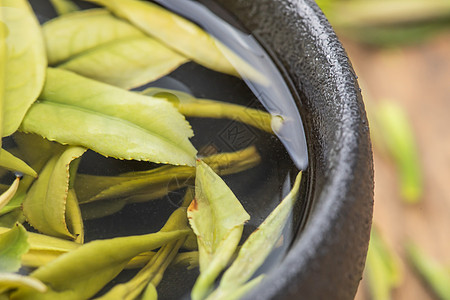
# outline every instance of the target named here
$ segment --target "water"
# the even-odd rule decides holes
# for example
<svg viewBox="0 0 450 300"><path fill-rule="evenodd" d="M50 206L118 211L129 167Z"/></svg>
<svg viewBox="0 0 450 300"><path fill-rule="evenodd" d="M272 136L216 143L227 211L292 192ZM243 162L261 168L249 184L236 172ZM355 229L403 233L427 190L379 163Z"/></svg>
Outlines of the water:
<svg viewBox="0 0 450 300"><path fill-rule="evenodd" d="M137 90L141 90L149 86L174 89L190 93L198 98L205 98L219 100L268 111L275 116L282 116L284 124L276 136L239 122L225 119L188 118L195 134L191 141L201 154L206 155L221 152L233 152L251 145L255 145L262 159L259 165L243 172L222 177L252 217L244 228L243 241L260 224L290 190L295 176L299 170L307 167L308 157L303 126L292 94L289 87L275 63L259 44L254 36L237 27L233 17L221 12L217 15L198 2L173 0L156 0L159 4L197 23L219 39L253 66L267 78L268 85L252 81L246 78L242 80L232 76L217 73L192 62L183 65L168 75ZM185 192L184 186L159 199L147 202L129 204L118 212L98 219L85 219L86 241L158 231L170 215L180 204ZM144 170L156 165L142 162L133 162L108 159L90 151L84 155L79 168L80 173L103 175L114 175L124 172ZM187 270L183 267L172 267L167 270L162 281L158 287L159 299L174 299L187 298L198 274L198 269ZM283 234L283 241L270 256L257 274L270 271L284 256L297 229L305 203L300 203L295 217L290 220ZM38 3L32 1L41 23L55 16L48 5L42 1ZM116 283L128 281L137 271L129 270L121 273L104 291ZM75 2L85 7L90 7L84 2ZM86 208L82 206L82 212L86 216ZM237 71L241 71L239 65L235 65ZM232 25L224 20L231 20Z"/></svg>

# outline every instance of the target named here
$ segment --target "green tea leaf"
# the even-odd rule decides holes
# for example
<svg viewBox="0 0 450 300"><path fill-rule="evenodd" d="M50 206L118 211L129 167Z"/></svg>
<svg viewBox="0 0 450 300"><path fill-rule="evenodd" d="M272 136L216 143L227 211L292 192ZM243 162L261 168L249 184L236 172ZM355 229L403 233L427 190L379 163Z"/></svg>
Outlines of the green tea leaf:
<svg viewBox="0 0 450 300"><path fill-rule="evenodd" d="M206 67L217 71L237 76L240 76L233 65L239 66L239 72L243 73L247 77L263 83L267 83L267 78L254 69L224 45L195 24L153 3L145 1L129 0L85 0L87 1L102 5L111 10L114 14L127 20L151 36L154 37L185 56Z"/></svg>
<svg viewBox="0 0 450 300"><path fill-rule="evenodd" d="M24 0L3 0L0 4L0 44L0 105L4 108L0 117L2 123L1 136L9 136L17 130L25 114L31 105L37 98L44 84L45 70L47 63L44 46L43 38L39 24L28 2Z"/></svg>
<svg viewBox="0 0 450 300"><path fill-rule="evenodd" d="M173 240L179 239L188 233L188 230L176 230L178 231L165 232L161 231L157 233L144 235L121 237L110 239L92 241L83 245L72 251L60 256L56 259L32 272L31 276L51 286L52 290L42 295L36 295L29 291L20 291L12 294L12 299L72 299L77 300L82 299L86 299L96 294L102 287L116 276L127 265L128 261L139 254L159 247Z"/></svg>
<svg viewBox="0 0 450 300"><path fill-rule="evenodd" d="M21 223L25 222L25 218L21 209L19 208L15 208L17 209L12 210L9 212L0 216L0 227L4 227L9 228L13 227L16 223Z"/></svg>
<svg viewBox="0 0 450 300"><path fill-rule="evenodd" d="M43 26L43 32L45 39L48 60L51 65L63 62L72 57L101 45L120 40L125 39L145 36L146 35L132 25L113 16L106 9L89 9L75 12L58 17L46 22Z"/></svg>
<svg viewBox="0 0 450 300"><path fill-rule="evenodd" d="M47 286L40 281L34 278L13 273L0 273L0 294L6 291L10 290L26 288L28 290L32 290L36 293L41 293L47 290ZM8 296L6 299L10 299Z"/></svg>
<svg viewBox="0 0 450 300"><path fill-rule="evenodd" d="M33 183L24 200L23 205L23 210L28 222L35 228L41 232L53 236L67 238L74 238L74 235L67 229L66 215L66 211L69 182L69 173L70 163L75 159L81 156L86 150L84 147L72 146L67 148L60 153L52 157L47 163L41 172L39 178Z"/></svg>
<svg viewBox="0 0 450 300"><path fill-rule="evenodd" d="M79 10L79 7L74 3L70 0L50 0L56 12L60 15L61 15L73 12Z"/></svg>
<svg viewBox="0 0 450 300"><path fill-rule="evenodd" d="M188 59L182 56L150 37L145 36L118 40L82 53L57 67L72 71L87 77L116 86L126 89L129 89L137 87L160 78L173 71L182 64L186 63Z"/></svg>
<svg viewBox="0 0 450 300"><path fill-rule="evenodd" d="M238 199L219 176L208 166L203 161L197 161L197 167L195 185L195 197L188 209L188 216L190 224L197 237L200 260L200 274L195 284L191 293L192 300L203 299L209 292L216 278L228 263L234 253L241 238L244 224L250 217L242 206Z"/></svg>
<svg viewBox="0 0 450 300"><path fill-rule="evenodd" d="M416 269L424 280L426 281L438 297L443 300L446 299L450 299L450 272L447 268L424 253L422 249L417 245L411 242L406 247L408 259Z"/></svg>
<svg viewBox="0 0 450 300"><path fill-rule="evenodd" d="M20 179L18 176L14 181L12 185L6 191L0 195L0 210L8 204L13 197L17 191L19 185Z"/></svg>
<svg viewBox="0 0 450 300"><path fill-rule="evenodd" d="M158 99L154 99L95 81L68 71L48 68L47 80L39 101L33 105L27 114L21 126L20 131L36 133L50 140L54 140L64 144L79 145L87 147L103 155L123 159L131 159L185 165L193 165L196 151L188 139L194 134L185 119L170 103Z"/></svg>
<svg viewBox="0 0 450 300"><path fill-rule="evenodd" d="M254 232L249 236L240 249L237 257L231 266L225 272L220 282L219 286L207 299L228 299L228 296L244 285L253 275L257 269L261 266L276 244L280 237L294 206L297 201L301 178L301 171L297 176L291 191Z"/></svg>
<svg viewBox="0 0 450 300"><path fill-rule="evenodd" d="M13 228L4 233L0 234L0 272L15 272L20 268L21 264L21 256L28 251L29 247L27 240L27 232L21 224L17 223Z"/></svg>
<svg viewBox="0 0 450 300"><path fill-rule="evenodd" d="M147 285L147 287L144 292L142 296L142 300L157 300L158 298L156 287L151 283Z"/></svg>
<svg viewBox="0 0 450 300"><path fill-rule="evenodd" d="M273 134L274 129L277 131L281 128L277 128L272 129L272 123L277 124L283 124L279 122L272 122L272 117L270 113L263 111L235 104L206 99L198 99L187 93L174 90L152 87L142 91L142 94L165 99L173 103L180 113L188 117L219 118L225 118L242 122Z"/></svg>
<svg viewBox="0 0 450 300"><path fill-rule="evenodd" d="M35 170L34 170L28 165L25 162L3 149L1 149L0 152L0 167L2 167L12 171L15 172L17 171L31 176L33 177L37 177L37 174Z"/></svg>
<svg viewBox="0 0 450 300"><path fill-rule="evenodd" d="M80 244L84 243L84 226L82 218L81 212L75 191L70 187L67 196L65 216L68 231L72 233L75 238L75 242L80 243Z"/></svg>

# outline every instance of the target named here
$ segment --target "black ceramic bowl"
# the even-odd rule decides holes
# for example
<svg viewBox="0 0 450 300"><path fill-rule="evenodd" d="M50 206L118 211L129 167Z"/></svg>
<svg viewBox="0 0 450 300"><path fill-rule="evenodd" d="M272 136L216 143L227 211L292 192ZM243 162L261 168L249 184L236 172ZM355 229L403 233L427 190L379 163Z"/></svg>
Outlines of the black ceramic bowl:
<svg viewBox="0 0 450 300"><path fill-rule="evenodd" d="M309 214L285 259L266 279L264 283L247 295L245 299L353 299L362 275L367 249L371 225L373 201L373 164L368 125L357 79L347 56L331 26L313 0L216 0L241 21L278 60L288 74L295 88L301 96L301 103L297 103L303 119L307 136L309 156L309 169L306 173L306 195L310 210Z"/></svg>

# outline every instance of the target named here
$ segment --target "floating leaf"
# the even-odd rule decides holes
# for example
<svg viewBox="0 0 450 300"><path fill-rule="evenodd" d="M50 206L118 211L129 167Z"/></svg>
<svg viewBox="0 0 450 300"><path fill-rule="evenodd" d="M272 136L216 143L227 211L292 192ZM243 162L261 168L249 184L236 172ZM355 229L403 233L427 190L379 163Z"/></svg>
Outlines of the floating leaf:
<svg viewBox="0 0 450 300"><path fill-rule="evenodd" d="M163 77L174 70L182 64L186 63L188 59L182 56L150 37L145 36L141 37L123 39L100 46L86 52L82 53L77 56L58 66L58 67L75 72L84 76L126 89L134 88Z"/></svg>
<svg viewBox="0 0 450 300"><path fill-rule="evenodd" d="M9 188L9 189L0 195L0 210L8 204L13 197L17 191L19 185L20 179L21 178L17 177Z"/></svg>
<svg viewBox="0 0 450 300"><path fill-rule="evenodd" d="M143 33L132 25L113 16L106 9L90 9L75 12L55 18L45 23L42 28L45 37L46 47L49 64L54 65L62 62L85 51L90 50L98 46L123 39L145 36Z"/></svg>
<svg viewBox="0 0 450 300"><path fill-rule="evenodd" d="M83 245L72 251L60 256L56 259L32 272L30 276L40 280L53 288L43 295L36 295L30 291L19 291L11 295L11 299L58 299L73 300L86 299L96 294L102 287L116 276L127 265L128 261L139 254L162 246L173 240L179 239L188 233L188 230L178 230L169 232L160 231L156 233L144 235L121 237L110 239L92 241Z"/></svg>
<svg viewBox="0 0 450 300"><path fill-rule="evenodd" d="M85 148L76 146L66 147L63 152L51 158L40 173L39 178L33 183L24 200L23 205L23 210L28 222L35 228L43 233L57 237L74 238L73 233L69 232L67 226L65 214L66 214L67 197L69 182L69 173L70 163L75 159L81 156L86 150Z"/></svg>
<svg viewBox="0 0 450 300"><path fill-rule="evenodd" d="M165 99L173 103L180 113L188 117L217 118L225 118L242 122L273 134L272 123L272 118L271 114L264 111L251 108L235 104L206 99L198 99L187 93L179 91L154 87L143 90L142 94ZM275 131L280 130L277 127Z"/></svg>
<svg viewBox="0 0 450 300"><path fill-rule="evenodd" d="M21 264L21 256L28 251L29 247L27 240L27 232L22 225L17 223L13 228L1 234L0 235L0 272L15 272L20 268Z"/></svg>
<svg viewBox="0 0 450 300"><path fill-rule="evenodd" d="M241 238L244 224L250 217L234 194L218 175L202 161L197 161L197 167L195 185L195 197L188 209L188 216L190 224L197 237L200 259L200 274L196 281L191 294L192 299L203 299L209 292L216 278L228 263L234 253Z"/></svg>
<svg viewBox="0 0 450 300"><path fill-rule="evenodd" d="M187 165L193 165L196 151L188 139L192 135L192 131L182 115L169 103L158 99L154 99L95 81L68 71L48 68L46 84L38 102L33 105L27 114L21 126L21 131L26 132L37 133L50 140L55 140L63 144L80 145L87 147L103 155L124 159L130 159Z"/></svg>
<svg viewBox="0 0 450 300"><path fill-rule="evenodd" d="M263 83L267 83L267 78L256 70L230 50L224 45L195 24L153 3L145 1L129 0L85 0L87 1L102 5L111 10L114 14L127 20L151 36L154 37L185 56L206 67L217 71L237 76L240 76L233 65L239 66L239 71L249 78Z"/></svg>
<svg viewBox="0 0 450 300"><path fill-rule="evenodd" d="M21 173L29 175L33 177L37 177L37 174L35 170L34 170L28 165L25 162L3 149L1 149L0 152L0 167L1 167L5 168L14 172L21 172Z"/></svg>
<svg viewBox="0 0 450 300"><path fill-rule="evenodd" d="M408 243L406 248L408 257L410 261L422 277L429 285L438 297L443 300L446 299L450 299L450 271L444 266L425 254L421 248L417 245L412 242Z"/></svg>
<svg viewBox="0 0 450 300"><path fill-rule="evenodd" d="M79 7L74 3L70 0L50 0L56 12L60 15L61 15L73 12L79 10Z"/></svg>
<svg viewBox="0 0 450 300"><path fill-rule="evenodd" d="M0 104L3 110L0 119L2 123L0 127L1 136L9 136L17 130L25 114L31 105L37 98L41 90L44 83L45 73L45 69L47 65L43 39L39 24L28 2L24 0L3 0L0 4L0 99Z"/></svg>
<svg viewBox="0 0 450 300"><path fill-rule="evenodd" d="M220 282L219 286L207 299L228 299L228 296L244 285L253 275L257 269L261 266L276 244L280 237L298 197L299 188L301 179L301 171L297 176L291 191L254 232L249 236L240 249L237 257L231 266L225 272Z"/></svg>
<svg viewBox="0 0 450 300"><path fill-rule="evenodd" d="M0 294L9 290L20 289L24 288L28 290L32 290L36 293L47 291L47 286L40 281L34 278L13 273L0 273ZM8 296L6 299L10 299Z"/></svg>

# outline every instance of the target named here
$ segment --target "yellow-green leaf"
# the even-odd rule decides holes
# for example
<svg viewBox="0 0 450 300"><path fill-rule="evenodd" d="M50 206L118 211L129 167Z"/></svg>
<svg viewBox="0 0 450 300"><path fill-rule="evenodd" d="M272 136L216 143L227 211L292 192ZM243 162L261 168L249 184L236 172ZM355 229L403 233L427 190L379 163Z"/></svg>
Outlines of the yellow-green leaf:
<svg viewBox="0 0 450 300"><path fill-rule="evenodd" d="M186 165L193 165L196 152L188 138L193 135L191 128L184 118L171 104L159 99L154 99L89 79L68 71L48 68L47 80L39 101L33 105L27 114L21 126L20 131L36 133L50 140L64 144L79 145L87 147L103 155L118 158L140 160Z"/></svg>
<svg viewBox="0 0 450 300"><path fill-rule="evenodd" d="M41 293L47 290L47 286L40 281L34 278L13 273L0 273L0 294L4 292L9 290L20 289L24 288L28 290L32 290L37 293ZM9 297L5 298L9 300Z"/></svg>
<svg viewBox="0 0 450 300"><path fill-rule="evenodd" d="M9 188L5 192L0 195L0 210L8 204L13 197L17 191L19 185L20 179L21 178L17 177Z"/></svg>
<svg viewBox="0 0 450 300"><path fill-rule="evenodd" d="M86 150L84 147L72 146L67 148L58 154L53 156L47 163L41 172L39 178L33 183L24 200L23 205L23 210L28 222L35 228L41 232L53 236L67 238L74 238L74 235L67 229L66 212L69 183L69 173L70 163L75 159L81 156Z"/></svg>
<svg viewBox="0 0 450 300"><path fill-rule="evenodd" d="M234 253L241 238L244 224L250 217L234 194L220 177L208 166L203 161L197 161L197 167L195 185L195 197L188 209L188 216L190 224L197 237L199 251L200 267L200 274L196 281L191 294L192 300L202 299L209 293L216 278L228 263Z"/></svg>
<svg viewBox="0 0 450 300"><path fill-rule="evenodd" d="M132 25L113 16L106 9L90 9L75 12L58 17L51 20L43 25L43 30L49 64L54 65L62 62L74 56L104 44L118 40L136 37L141 37L145 35Z"/></svg>
<svg viewBox="0 0 450 300"><path fill-rule="evenodd" d="M32 272L31 276L39 280L52 287L52 290L41 296L28 291L22 291L12 294L12 299L63 299L68 300L72 299L76 300L89 298L96 294L102 287L116 276L127 265L128 261L139 254L162 246L173 240L179 239L187 234L190 230L177 230L169 232L161 232L144 235L121 237L111 239L97 240L85 244L72 251L60 256L56 259Z"/></svg>
<svg viewBox="0 0 450 300"><path fill-rule="evenodd" d="M0 167L2 167L12 171L15 172L17 171L31 176L33 177L37 177L37 174L35 170L34 170L28 165L25 162L3 149L1 149L0 152Z"/></svg>
<svg viewBox="0 0 450 300"><path fill-rule="evenodd" d="M27 0L1 0L0 5L0 45L0 103L3 107L3 112L0 117L2 123L1 136L9 136L17 130L25 114L31 105L37 98L42 88L44 81L47 62L45 54L44 43L40 26Z"/></svg>
<svg viewBox="0 0 450 300"><path fill-rule="evenodd" d="M129 0L87 0L87 1L103 5L117 15L129 21L148 34L154 37L185 56L210 69L229 74L239 76L239 74L233 65L239 66L239 72L244 73L246 77L262 82L267 82L266 78L255 70L239 57L219 41L195 24L153 3L145 1Z"/></svg>
<svg viewBox="0 0 450 300"><path fill-rule="evenodd" d="M27 240L27 232L21 224L17 223L14 227L6 232L0 234L0 272L14 272L18 270L21 265L21 256L28 251L29 247Z"/></svg>
<svg viewBox="0 0 450 300"><path fill-rule="evenodd" d="M76 194L74 189L70 188L69 189L67 196L66 208L65 215L67 226L67 228L71 234L72 233L75 238L75 242L80 243L84 243L84 226L80 209Z"/></svg>
<svg viewBox="0 0 450 300"><path fill-rule="evenodd" d="M240 249L237 257L231 266L225 272L220 282L219 286L207 299L226 299L238 289L242 287L252 277L255 272L264 262L267 257L275 246L280 237L294 206L297 200L301 178L301 171L297 176L291 191L263 222L249 237L244 243Z"/></svg>
<svg viewBox="0 0 450 300"><path fill-rule="evenodd" d="M182 64L186 63L188 59L160 43L156 40L146 36L133 38L123 39L100 46L86 52L84 52L57 67L75 72L84 76L126 89L134 88L163 77L174 70Z"/></svg>

